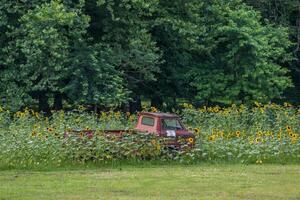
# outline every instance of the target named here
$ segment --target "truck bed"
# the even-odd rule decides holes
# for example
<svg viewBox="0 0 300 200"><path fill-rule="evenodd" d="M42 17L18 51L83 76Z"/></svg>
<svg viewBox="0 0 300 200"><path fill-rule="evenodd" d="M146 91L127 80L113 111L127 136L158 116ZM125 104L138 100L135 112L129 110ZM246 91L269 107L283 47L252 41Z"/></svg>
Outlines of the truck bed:
<svg viewBox="0 0 300 200"><path fill-rule="evenodd" d="M98 130L100 131L92 130L69 130L71 131L67 131L64 133L64 137L67 137L72 135L75 136L86 136L90 138L92 138L95 134L99 133L103 133L109 135L120 135L120 136L125 133L129 131L127 130Z"/></svg>

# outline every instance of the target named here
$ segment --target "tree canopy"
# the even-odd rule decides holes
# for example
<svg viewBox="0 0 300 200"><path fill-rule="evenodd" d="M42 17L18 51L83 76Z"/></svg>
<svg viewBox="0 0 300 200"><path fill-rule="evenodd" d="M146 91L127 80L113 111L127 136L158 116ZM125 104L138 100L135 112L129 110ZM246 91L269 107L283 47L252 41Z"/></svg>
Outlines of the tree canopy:
<svg viewBox="0 0 300 200"><path fill-rule="evenodd" d="M71 0L16 1L1 0L0 9L0 80L0 90L1 104L16 110L28 106L47 112L51 109L62 109L65 104L73 105L81 104L105 107L127 107L132 111L140 109L141 99L150 100L152 105L159 107L164 105L168 108L174 107L181 99L198 104L233 104L275 101L297 101L289 91L300 91L299 77L300 7L294 0L280 1L279 7L274 8L276 2L260 0L199 1L167 0Z"/></svg>

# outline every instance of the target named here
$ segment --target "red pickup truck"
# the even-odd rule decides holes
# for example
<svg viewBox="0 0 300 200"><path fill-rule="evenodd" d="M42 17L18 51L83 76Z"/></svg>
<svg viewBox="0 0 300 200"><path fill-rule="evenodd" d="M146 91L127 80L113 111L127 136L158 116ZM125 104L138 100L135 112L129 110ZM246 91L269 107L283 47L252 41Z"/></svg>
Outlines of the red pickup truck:
<svg viewBox="0 0 300 200"><path fill-rule="evenodd" d="M166 145L169 146L179 147L179 148L183 145L193 147L195 143L195 138L194 134L190 132L185 128L180 119L177 115L167 113L151 112L141 112L138 116L137 124L134 129L137 132L142 132L147 133L154 134L159 137L162 137L167 139ZM65 138L70 134L78 132L84 132L87 137L93 137L94 131L91 130L77 131L74 130L69 132L65 132ZM103 132L106 134L121 135L127 132L124 130L104 130Z"/></svg>

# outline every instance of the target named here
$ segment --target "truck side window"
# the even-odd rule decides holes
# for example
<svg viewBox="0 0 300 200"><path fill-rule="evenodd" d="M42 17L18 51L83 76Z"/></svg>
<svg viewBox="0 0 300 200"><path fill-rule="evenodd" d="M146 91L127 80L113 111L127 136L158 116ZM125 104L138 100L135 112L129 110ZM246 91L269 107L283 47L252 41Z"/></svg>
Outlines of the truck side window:
<svg viewBox="0 0 300 200"><path fill-rule="evenodd" d="M148 117L143 117L141 123L144 125L150 126L154 126L154 118Z"/></svg>

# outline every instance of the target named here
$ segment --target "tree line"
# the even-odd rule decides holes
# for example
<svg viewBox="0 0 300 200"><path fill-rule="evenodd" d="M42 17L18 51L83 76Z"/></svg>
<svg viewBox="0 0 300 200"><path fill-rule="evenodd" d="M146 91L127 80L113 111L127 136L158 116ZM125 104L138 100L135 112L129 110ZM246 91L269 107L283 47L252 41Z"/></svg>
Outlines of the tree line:
<svg viewBox="0 0 300 200"><path fill-rule="evenodd" d="M64 105L89 105L100 108L121 107L134 111L140 109L142 99L150 100L153 106L171 108L178 104L178 100L183 99L197 105L250 103L254 102L285 101L298 102L300 97L300 81L299 47L300 41L300 4L298 0L212 0L208 1L190 0L41 0L26 0L20 1L0 0L0 104L14 110L29 106L48 113L52 109L62 109Z"/></svg>

